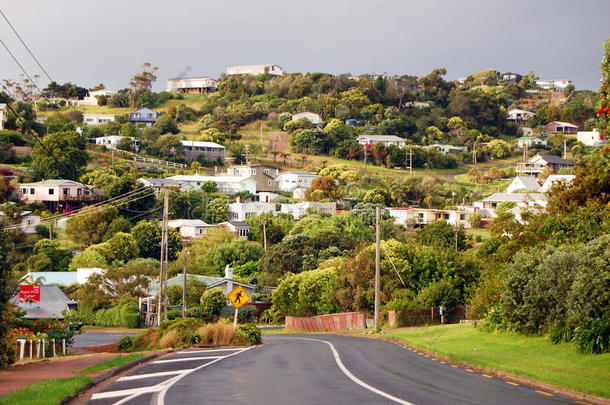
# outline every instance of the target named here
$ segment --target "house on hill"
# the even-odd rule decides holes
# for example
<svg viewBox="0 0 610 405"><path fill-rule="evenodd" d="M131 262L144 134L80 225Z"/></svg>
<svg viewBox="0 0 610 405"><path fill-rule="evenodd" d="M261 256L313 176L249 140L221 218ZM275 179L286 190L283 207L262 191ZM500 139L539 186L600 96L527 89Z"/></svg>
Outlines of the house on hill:
<svg viewBox="0 0 610 405"><path fill-rule="evenodd" d="M508 121L521 122L527 121L529 119L535 117L535 113L526 110L518 109L512 109L508 111L507 119Z"/></svg>
<svg viewBox="0 0 610 405"><path fill-rule="evenodd" d="M307 188L311 187L311 184L313 180L319 177L316 173L312 172L298 172L288 172L280 173L276 178L279 184L279 190L286 192L292 192L298 187Z"/></svg>
<svg viewBox="0 0 610 405"><path fill-rule="evenodd" d="M256 181L256 192L279 192L279 187L277 179L278 173L278 168L273 166L261 164L250 164L248 165L242 165L232 166L227 169L227 174L235 176L250 177Z"/></svg>
<svg viewBox="0 0 610 405"><path fill-rule="evenodd" d="M600 145L604 143L604 136L596 128L591 131L577 131L577 140L587 146L595 147Z"/></svg>
<svg viewBox="0 0 610 405"><path fill-rule="evenodd" d="M227 75L253 75L268 74L274 76L281 76L285 74L284 70L281 66L274 64L263 64L259 65L246 65L227 67Z"/></svg>
<svg viewBox="0 0 610 405"><path fill-rule="evenodd" d="M143 124L147 127L152 127L158 118L162 114L148 108L143 108L129 113L128 121L135 125L139 124Z"/></svg>
<svg viewBox="0 0 610 405"><path fill-rule="evenodd" d="M219 161L224 164L226 147L215 142L187 140L181 140L181 146L182 156L189 161L196 160L202 155L204 156L206 161L215 162Z"/></svg>
<svg viewBox="0 0 610 405"><path fill-rule="evenodd" d="M31 320L46 319L50 318L54 319L63 320L65 316L61 313L71 306L74 310L76 306L74 301L67 297L65 293L56 285L40 285L40 301L28 302L20 302L18 294L9 299L9 303L16 305L21 311L25 312L23 319Z"/></svg>
<svg viewBox="0 0 610 405"><path fill-rule="evenodd" d="M321 116L318 114L311 112L303 112L292 115L292 121L295 121L304 118L308 119L311 122L316 125L321 124L322 120Z"/></svg>
<svg viewBox="0 0 610 405"><path fill-rule="evenodd" d="M464 146L462 147L450 145L442 144L432 144L434 145L429 145L424 147L424 149L434 149L438 151L444 155L456 155L469 152L468 151L468 147Z"/></svg>
<svg viewBox="0 0 610 405"><path fill-rule="evenodd" d="M568 134L576 134L578 130L578 126L570 123L558 121L554 121L545 125L545 132L549 134L555 134L559 133Z"/></svg>
<svg viewBox="0 0 610 405"><path fill-rule="evenodd" d="M570 186L576 176L574 175L549 175L539 190L541 192L548 192L551 188L553 186L558 183L562 183L566 187Z"/></svg>
<svg viewBox="0 0 610 405"><path fill-rule="evenodd" d="M554 155L543 155L539 154L529 159L527 162L517 163L516 170L516 174L533 175L539 175L547 166L553 169L554 173L558 173L561 168L574 166L574 163Z"/></svg>
<svg viewBox="0 0 610 405"><path fill-rule="evenodd" d="M518 138L516 141L516 146L519 148L525 148L523 147L532 148L544 148L548 146L547 141L533 136L525 136Z"/></svg>
<svg viewBox="0 0 610 405"><path fill-rule="evenodd" d="M387 147L393 145L401 148L407 145L404 139L394 135L361 135L356 138L357 142L363 145L374 145L380 143Z"/></svg>
<svg viewBox="0 0 610 405"><path fill-rule="evenodd" d="M4 103L0 103L0 130L4 130L4 127L8 119L8 109L6 104Z"/></svg>
<svg viewBox="0 0 610 405"><path fill-rule="evenodd" d="M96 190L92 187L72 180L53 179L51 180L44 180L33 183L24 183L19 185L20 193L20 197L24 202L29 203L39 202L44 204L50 211L69 211L93 203L101 201L104 197L102 190Z"/></svg>
<svg viewBox="0 0 610 405"><path fill-rule="evenodd" d="M517 191L528 192L537 192L541 187L534 176L518 176L514 178L514 179L508 187L506 191L508 193L513 193Z"/></svg>
<svg viewBox="0 0 610 405"><path fill-rule="evenodd" d="M213 79L209 77L195 77L191 78L171 78L167 80L166 91L168 92L172 92L188 94L209 94L217 90L217 82Z"/></svg>

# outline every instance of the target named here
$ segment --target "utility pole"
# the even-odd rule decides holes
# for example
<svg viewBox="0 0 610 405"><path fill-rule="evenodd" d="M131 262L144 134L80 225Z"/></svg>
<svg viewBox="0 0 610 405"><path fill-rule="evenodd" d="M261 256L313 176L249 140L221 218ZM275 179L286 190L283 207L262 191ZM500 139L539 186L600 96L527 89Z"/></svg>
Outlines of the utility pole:
<svg viewBox="0 0 610 405"><path fill-rule="evenodd" d="M410 147L409 150L409 167L410 175L412 175L412 167L413 169L412 160L412 147Z"/></svg>
<svg viewBox="0 0 610 405"><path fill-rule="evenodd" d="M267 246L266 229L266 220L263 220L262 222L263 228L263 233L264 249L265 251L267 250Z"/></svg>
<svg viewBox="0 0 610 405"><path fill-rule="evenodd" d="M567 159L567 145L565 137L564 139L564 143L563 147L564 145L563 158L566 159Z"/></svg>
<svg viewBox="0 0 610 405"><path fill-rule="evenodd" d="M187 257L189 253L188 250L188 246L185 241L184 263L183 268L183 278L182 305L182 318L186 317L186 299L187 277Z"/></svg>
<svg viewBox="0 0 610 405"><path fill-rule="evenodd" d="M164 219L163 224L165 235L165 240L164 238L165 243L164 247L165 251L164 256L165 263L164 278L165 287L164 294L164 320L166 321L168 320L167 316L168 308L168 223L168 197L169 193L166 193L166 199L167 203L164 206Z"/></svg>
<svg viewBox="0 0 610 405"><path fill-rule="evenodd" d="M366 144L365 145L363 150L364 152L364 171L366 175L367 169L367 162L368 148Z"/></svg>
<svg viewBox="0 0 610 405"><path fill-rule="evenodd" d="M164 285L164 264L165 260L164 256L165 252L164 246L165 238L165 232L164 234L165 227L166 215L165 215L168 204L168 196L169 190L166 188L161 188L164 193L164 199L163 222L161 239L160 250L160 266L159 287L159 291L157 311L157 325L159 325L161 321L162 313Z"/></svg>
<svg viewBox="0 0 610 405"><path fill-rule="evenodd" d="M375 268L375 312L374 316L375 332L379 332L381 330L379 309L380 305L380 208L378 205L376 208L376 245Z"/></svg>

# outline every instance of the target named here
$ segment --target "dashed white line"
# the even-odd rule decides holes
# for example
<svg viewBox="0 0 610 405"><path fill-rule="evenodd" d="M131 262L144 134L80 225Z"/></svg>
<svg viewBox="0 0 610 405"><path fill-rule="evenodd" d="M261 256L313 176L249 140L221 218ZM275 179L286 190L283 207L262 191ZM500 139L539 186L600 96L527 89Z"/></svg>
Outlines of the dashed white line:
<svg viewBox="0 0 610 405"><path fill-rule="evenodd" d="M333 344L327 341L323 340L307 338L298 338L298 337L294 339L306 340L319 342L326 343L330 347L336 362L339 367L344 374L353 381L364 388L369 390L377 394L395 402L404 405L414 405L414 404L391 395L372 386L364 382L353 375L345 366L342 362L338 353Z"/></svg>
<svg viewBox="0 0 610 405"><path fill-rule="evenodd" d="M128 381L142 379L158 377L179 374L186 371L189 371L190 369L186 370L177 370L167 371L152 373L136 375L125 376L118 379L117 381Z"/></svg>
<svg viewBox="0 0 610 405"><path fill-rule="evenodd" d="M91 399L94 400L111 398L127 396L130 396L134 394L140 395L146 393L159 391L161 389L157 384L152 386L140 387L138 388L121 390L97 393L92 395Z"/></svg>
<svg viewBox="0 0 610 405"><path fill-rule="evenodd" d="M198 350L186 351L179 353L182 354L192 354L201 353L220 352L228 351L230 352L237 351L241 351L245 348L228 348L226 349L218 349L202 350Z"/></svg>

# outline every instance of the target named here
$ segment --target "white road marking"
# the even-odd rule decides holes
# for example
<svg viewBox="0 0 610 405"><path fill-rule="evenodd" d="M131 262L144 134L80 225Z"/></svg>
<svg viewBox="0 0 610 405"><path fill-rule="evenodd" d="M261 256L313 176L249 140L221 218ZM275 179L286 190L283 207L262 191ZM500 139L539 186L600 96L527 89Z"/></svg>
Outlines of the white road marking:
<svg viewBox="0 0 610 405"><path fill-rule="evenodd" d="M327 341L323 340L307 338L298 338L298 337L294 339L306 340L320 342L328 344L333 354L335 360L338 366L345 375L353 381L359 385L377 394L393 401L400 404L405 405L414 405L414 404L401 399L391 395L372 386L364 382L353 375L345 366L342 362L337 351L333 345L333 344Z"/></svg>
<svg viewBox="0 0 610 405"><path fill-rule="evenodd" d="M197 350L180 352L179 354L183 354L204 353L215 352L234 351L241 351L245 348L238 348L240 349L232 348L228 348L226 349L219 349L201 350Z"/></svg>
<svg viewBox="0 0 610 405"><path fill-rule="evenodd" d="M176 358L164 360L161 360L150 363L152 364L160 364L176 362L188 361L205 360L213 360L225 357L226 356L204 356L200 357L192 357Z"/></svg>
<svg viewBox="0 0 610 405"><path fill-rule="evenodd" d="M138 388L121 390L97 393L92 395L91 399L93 400L102 399L113 398L117 397L130 396L134 394L140 395L146 393L159 391L162 388L157 385L152 386L142 387Z"/></svg>
<svg viewBox="0 0 610 405"><path fill-rule="evenodd" d="M189 370L174 370L172 371L168 371L160 372L145 374L135 375L125 376L118 379L117 381L128 381L141 379L158 377L179 374Z"/></svg>
<svg viewBox="0 0 610 405"><path fill-rule="evenodd" d="M189 371L183 373L165 382L163 389L159 393L157 399L157 405L165 405L165 396L170 387L181 379L191 373L211 365L225 358L231 357L238 354L248 350L256 346L251 346L241 350L225 356L219 358L208 363L204 364ZM119 405L125 402L121 402L114 405ZM125 399L125 401L129 399Z"/></svg>
<svg viewBox="0 0 610 405"><path fill-rule="evenodd" d="M223 356L215 356L186 358L185 360L208 359L212 359L212 361L191 369L187 369L172 371L153 373L134 376L121 377L118 381L126 381L166 375L177 375L174 377L152 386L121 390L97 393L92 395L91 400L111 398L124 397L113 405L121 405L143 394L154 392L161 392L157 403L163 404L165 393L173 384L192 372L201 369L221 360L224 358L229 357L250 349L255 346L253 346L241 349L230 349L233 353ZM157 361L149 364L166 363L172 361L183 361L184 359L172 359ZM188 352L180 352L179 354Z"/></svg>

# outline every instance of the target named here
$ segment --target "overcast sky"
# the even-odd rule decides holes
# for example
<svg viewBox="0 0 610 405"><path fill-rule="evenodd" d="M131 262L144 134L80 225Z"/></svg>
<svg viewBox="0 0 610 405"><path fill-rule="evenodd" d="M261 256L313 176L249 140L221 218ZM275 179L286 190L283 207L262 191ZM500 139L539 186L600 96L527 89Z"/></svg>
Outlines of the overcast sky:
<svg viewBox="0 0 610 405"><path fill-rule="evenodd" d="M520 73L534 72L544 79L572 79L577 89L598 89L600 77L599 64L603 54L602 45L610 34L610 0L329 0L176 0L172 1L116 0L93 1L89 0L3 0L0 7L54 80L61 83L72 81L84 87L91 87L101 82L112 90L127 87L129 79L146 60L159 67L155 90L164 89L166 78L181 76L218 76L230 65L269 63L280 64L287 72L379 73L423 75L438 67L446 67L448 79L456 79L487 68ZM30 74L42 73L0 16L0 35ZM19 79L20 69L0 47L0 78ZM49 82L40 78L40 86L46 86Z"/></svg>

